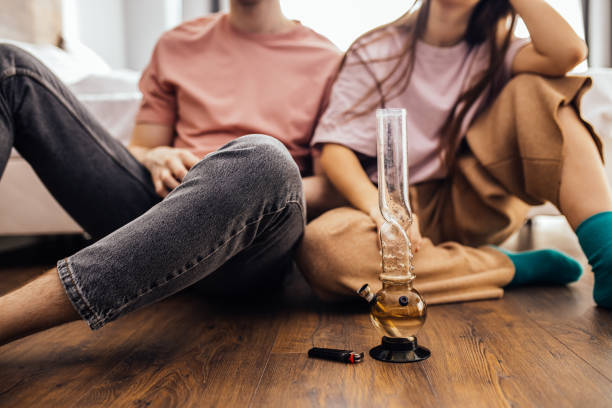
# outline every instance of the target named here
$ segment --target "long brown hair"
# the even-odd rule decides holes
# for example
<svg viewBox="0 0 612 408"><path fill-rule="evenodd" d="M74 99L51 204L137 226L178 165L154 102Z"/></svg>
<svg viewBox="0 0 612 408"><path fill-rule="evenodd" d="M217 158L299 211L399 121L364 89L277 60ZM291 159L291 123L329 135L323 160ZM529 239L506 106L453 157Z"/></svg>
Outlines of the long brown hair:
<svg viewBox="0 0 612 408"><path fill-rule="evenodd" d="M351 54L362 64L375 81L375 85L366 91L345 114L345 119L349 121L354 118L370 113L378 107L385 107L386 102L402 94L408 87L413 69L416 52L417 42L425 33L432 0L415 0L411 8L398 19L390 23L376 28L362 35L350 46L341 63L338 73L346 66L347 57ZM489 51L489 63L481 78L459 96L439 131L442 141L445 163L449 170L454 164L456 147L459 140L461 128L467 114L475 102L484 94L484 107L493 100L501 90L504 84L504 58L510 43L517 16L508 0L481 0L473 7L464 38L471 52L475 47L487 42ZM361 48L380 40L391 33L386 29L392 27L407 34L407 39L399 53L387 57L365 60L358 52ZM381 79L377 78L370 66L373 63L397 60L386 76ZM501 44L498 43L498 31L500 20L510 18L510 24Z"/></svg>

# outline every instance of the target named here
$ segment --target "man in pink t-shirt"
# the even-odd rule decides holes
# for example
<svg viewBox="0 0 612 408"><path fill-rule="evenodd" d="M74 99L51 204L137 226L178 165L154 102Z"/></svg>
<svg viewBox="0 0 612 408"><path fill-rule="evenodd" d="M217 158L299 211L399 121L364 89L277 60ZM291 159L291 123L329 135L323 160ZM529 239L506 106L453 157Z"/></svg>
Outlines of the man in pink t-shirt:
<svg viewBox="0 0 612 408"><path fill-rule="evenodd" d="M14 146L34 169L58 201L97 242L58 262L56 267L14 292L0 297L0 344L69 321L83 319L95 330L126 313L159 300L196 283L202 291L234 297L255 294L278 287L291 260L291 251L304 232L307 203L325 188L323 178L314 176L309 157L309 142L340 57L338 50L326 39L282 15L278 0L232 0L230 14L218 14L188 22L162 35L140 82L143 98L129 151L107 133L54 75L41 62L19 48L0 43L0 174Z"/></svg>
<svg viewBox="0 0 612 408"><path fill-rule="evenodd" d="M143 97L129 150L151 171L157 192L163 197L178 185L191 164L236 138L248 134L264 134L276 138L285 145L298 165L302 176L311 176L313 172L309 145L318 117L322 112L324 97L340 61L340 52L328 39L295 21L286 19L282 14L278 0L251 1L241 0L231 2L230 14L219 13L189 21L165 33L156 44L151 60L143 73L139 84ZM324 177L305 179L307 207L311 213L319 213L322 188L329 186ZM171 167L162 163L175 160L177 166ZM164 148L159 146L171 146L182 150Z"/></svg>

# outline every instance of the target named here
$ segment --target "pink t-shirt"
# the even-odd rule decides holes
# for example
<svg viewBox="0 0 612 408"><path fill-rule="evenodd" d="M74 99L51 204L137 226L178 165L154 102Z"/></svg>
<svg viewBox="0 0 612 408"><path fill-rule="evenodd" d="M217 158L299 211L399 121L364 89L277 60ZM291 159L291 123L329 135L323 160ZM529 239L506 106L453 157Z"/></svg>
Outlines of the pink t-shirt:
<svg viewBox="0 0 612 408"><path fill-rule="evenodd" d="M471 85L488 65L488 51L486 45L480 45L470 50L468 44L464 41L450 47L437 47L418 41L415 62L409 85L403 93L385 103L387 108L406 108L409 170L409 182L414 183L446 177L443 161L439 130L460 94ZM398 54L405 43L407 34L400 32L395 26L387 29L387 33L378 33L373 37L364 39L364 46L349 54L345 65L333 87L328 107L321 119L311 143L314 147L326 143L342 144L363 155L362 162L371 180L377 181L376 161L367 158L376 158L376 146L377 126L374 112L353 119L347 122L343 115L376 83L372 75L382 80L398 60L376 62L369 64L372 74L359 62L359 57L365 61L381 59ZM514 39L505 58L505 79L509 81L512 62L519 49L530 41ZM466 117L461 131L463 135L482 102L482 98L472 108ZM371 100L378 98L378 92Z"/></svg>
<svg viewBox="0 0 612 408"><path fill-rule="evenodd" d="M341 58L339 50L326 38L298 23L289 31L279 34L248 34L237 30L230 24L227 14L222 13L203 17L184 23L162 35L155 48L150 62L143 73L139 84L143 97L136 122L169 125L175 128L174 146L190 149L200 158L230 141L246 134L258 133L273 136L285 144L303 173L309 173L310 141L317 120L321 113L324 96Z"/></svg>

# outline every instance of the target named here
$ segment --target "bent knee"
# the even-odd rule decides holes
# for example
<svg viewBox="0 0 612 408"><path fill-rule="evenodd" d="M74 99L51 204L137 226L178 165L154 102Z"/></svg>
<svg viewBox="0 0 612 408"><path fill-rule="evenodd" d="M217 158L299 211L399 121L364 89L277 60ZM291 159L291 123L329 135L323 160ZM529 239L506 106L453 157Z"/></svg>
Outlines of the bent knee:
<svg viewBox="0 0 612 408"><path fill-rule="evenodd" d="M269 160L273 162L278 162L293 161L291 156L288 150L282 142L271 136L260 134L250 134L238 138L228 144L233 148L246 148L252 151L252 154L255 159L264 160Z"/></svg>
<svg viewBox="0 0 612 408"><path fill-rule="evenodd" d="M268 188L276 188L283 194L292 196L301 200L303 197L303 189L301 176L299 168L288 150L282 142L275 138L270 136L257 134L244 136L241 141L249 146L250 153L248 157L249 167L247 171L247 175L256 180L258 184L266 186Z"/></svg>
<svg viewBox="0 0 612 408"><path fill-rule="evenodd" d="M344 246L352 247L351 242L354 240L362 241L364 236L367 236L368 232L375 232L375 225L373 221L371 227L368 223L370 217L360 211L347 207L341 207L327 212L310 222L307 226L305 232L299 251L299 258L304 260L313 259L324 260L327 262L335 260L333 253L340 254L344 253L351 248L344 248Z"/></svg>
<svg viewBox="0 0 612 408"><path fill-rule="evenodd" d="M235 140L232 149L246 149L247 153L246 158L249 173L261 180L266 180L270 183L284 183L293 188L299 187L301 191L301 178L299 169L285 145L277 139L270 136L258 134L254 134L241 137Z"/></svg>
<svg viewBox="0 0 612 408"><path fill-rule="evenodd" d="M15 55L19 55L27 53L23 50L23 49L12 44L6 43L0 43L0 55L4 57L14 57Z"/></svg>
<svg viewBox="0 0 612 408"><path fill-rule="evenodd" d="M306 209L300 172L298 167L286 147L279 141L272 137L263 135L248 135L236 139L224 146L215 153L213 167L228 180L227 188L230 193L244 201L246 206L260 205L263 212L273 211L291 202L299 204L302 214L302 223L306 223ZM201 171L207 172L209 166L202 166Z"/></svg>
<svg viewBox="0 0 612 408"><path fill-rule="evenodd" d="M541 76L535 74L525 73L521 73L511 78L505 86L504 91L516 92L520 92L522 93L537 89L539 84L542 80Z"/></svg>
<svg viewBox="0 0 612 408"><path fill-rule="evenodd" d="M206 157L196 164L190 171L194 176L206 180L209 174L220 174L233 181L232 186L239 193L244 195L259 194L272 197L276 193L292 196L299 199L303 196L301 178L299 169L286 147L279 141L273 137L262 135L248 135L237 138Z"/></svg>
<svg viewBox="0 0 612 408"><path fill-rule="evenodd" d="M575 107L570 104L566 104L559 107L557 113L559 121L561 125L569 127L573 125L580 125L584 127L583 123L578 114Z"/></svg>
<svg viewBox="0 0 612 408"><path fill-rule="evenodd" d="M525 101L528 100L531 102L529 106L533 109L534 104L545 104L547 99L542 97L545 93L546 86L544 78L536 74L522 73L511 78L505 86L504 86L496 100L503 100L514 106L525 106Z"/></svg>
<svg viewBox="0 0 612 408"><path fill-rule="evenodd" d="M380 258L376 241L377 237L375 224L366 214L351 208L344 207L329 211L308 224L301 242L296 254L296 262L301 272L319 297L325 300L334 300L355 296L355 291L364 283L376 278L380 270Z"/></svg>
<svg viewBox="0 0 612 408"><path fill-rule="evenodd" d="M285 146L282 142L275 138L271 136L263 134L250 134L243 136L235 140L237 144L243 143L255 146L260 149L264 152L275 154L284 154L288 152Z"/></svg>
<svg viewBox="0 0 612 408"><path fill-rule="evenodd" d="M30 68L34 67L38 64L42 64L35 57L20 47L7 43L0 43L0 69L4 71L9 68ZM1 76L5 72L0 72Z"/></svg>

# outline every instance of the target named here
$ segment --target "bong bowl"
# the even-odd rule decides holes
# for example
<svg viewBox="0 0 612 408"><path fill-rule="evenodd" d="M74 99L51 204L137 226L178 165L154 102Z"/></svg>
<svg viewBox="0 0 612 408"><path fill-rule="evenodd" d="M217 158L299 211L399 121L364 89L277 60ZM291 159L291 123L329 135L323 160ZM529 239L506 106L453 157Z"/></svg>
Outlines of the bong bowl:
<svg viewBox="0 0 612 408"><path fill-rule="evenodd" d="M373 324L382 336L382 343L370 351L370 357L382 361L399 363L420 361L428 358L431 354L428 349L418 345L416 335L425 322L427 307L419 292L412 287L411 281L397 282L383 281L383 288L373 296L368 285L364 285L358 292L363 297L370 302L370 317Z"/></svg>

